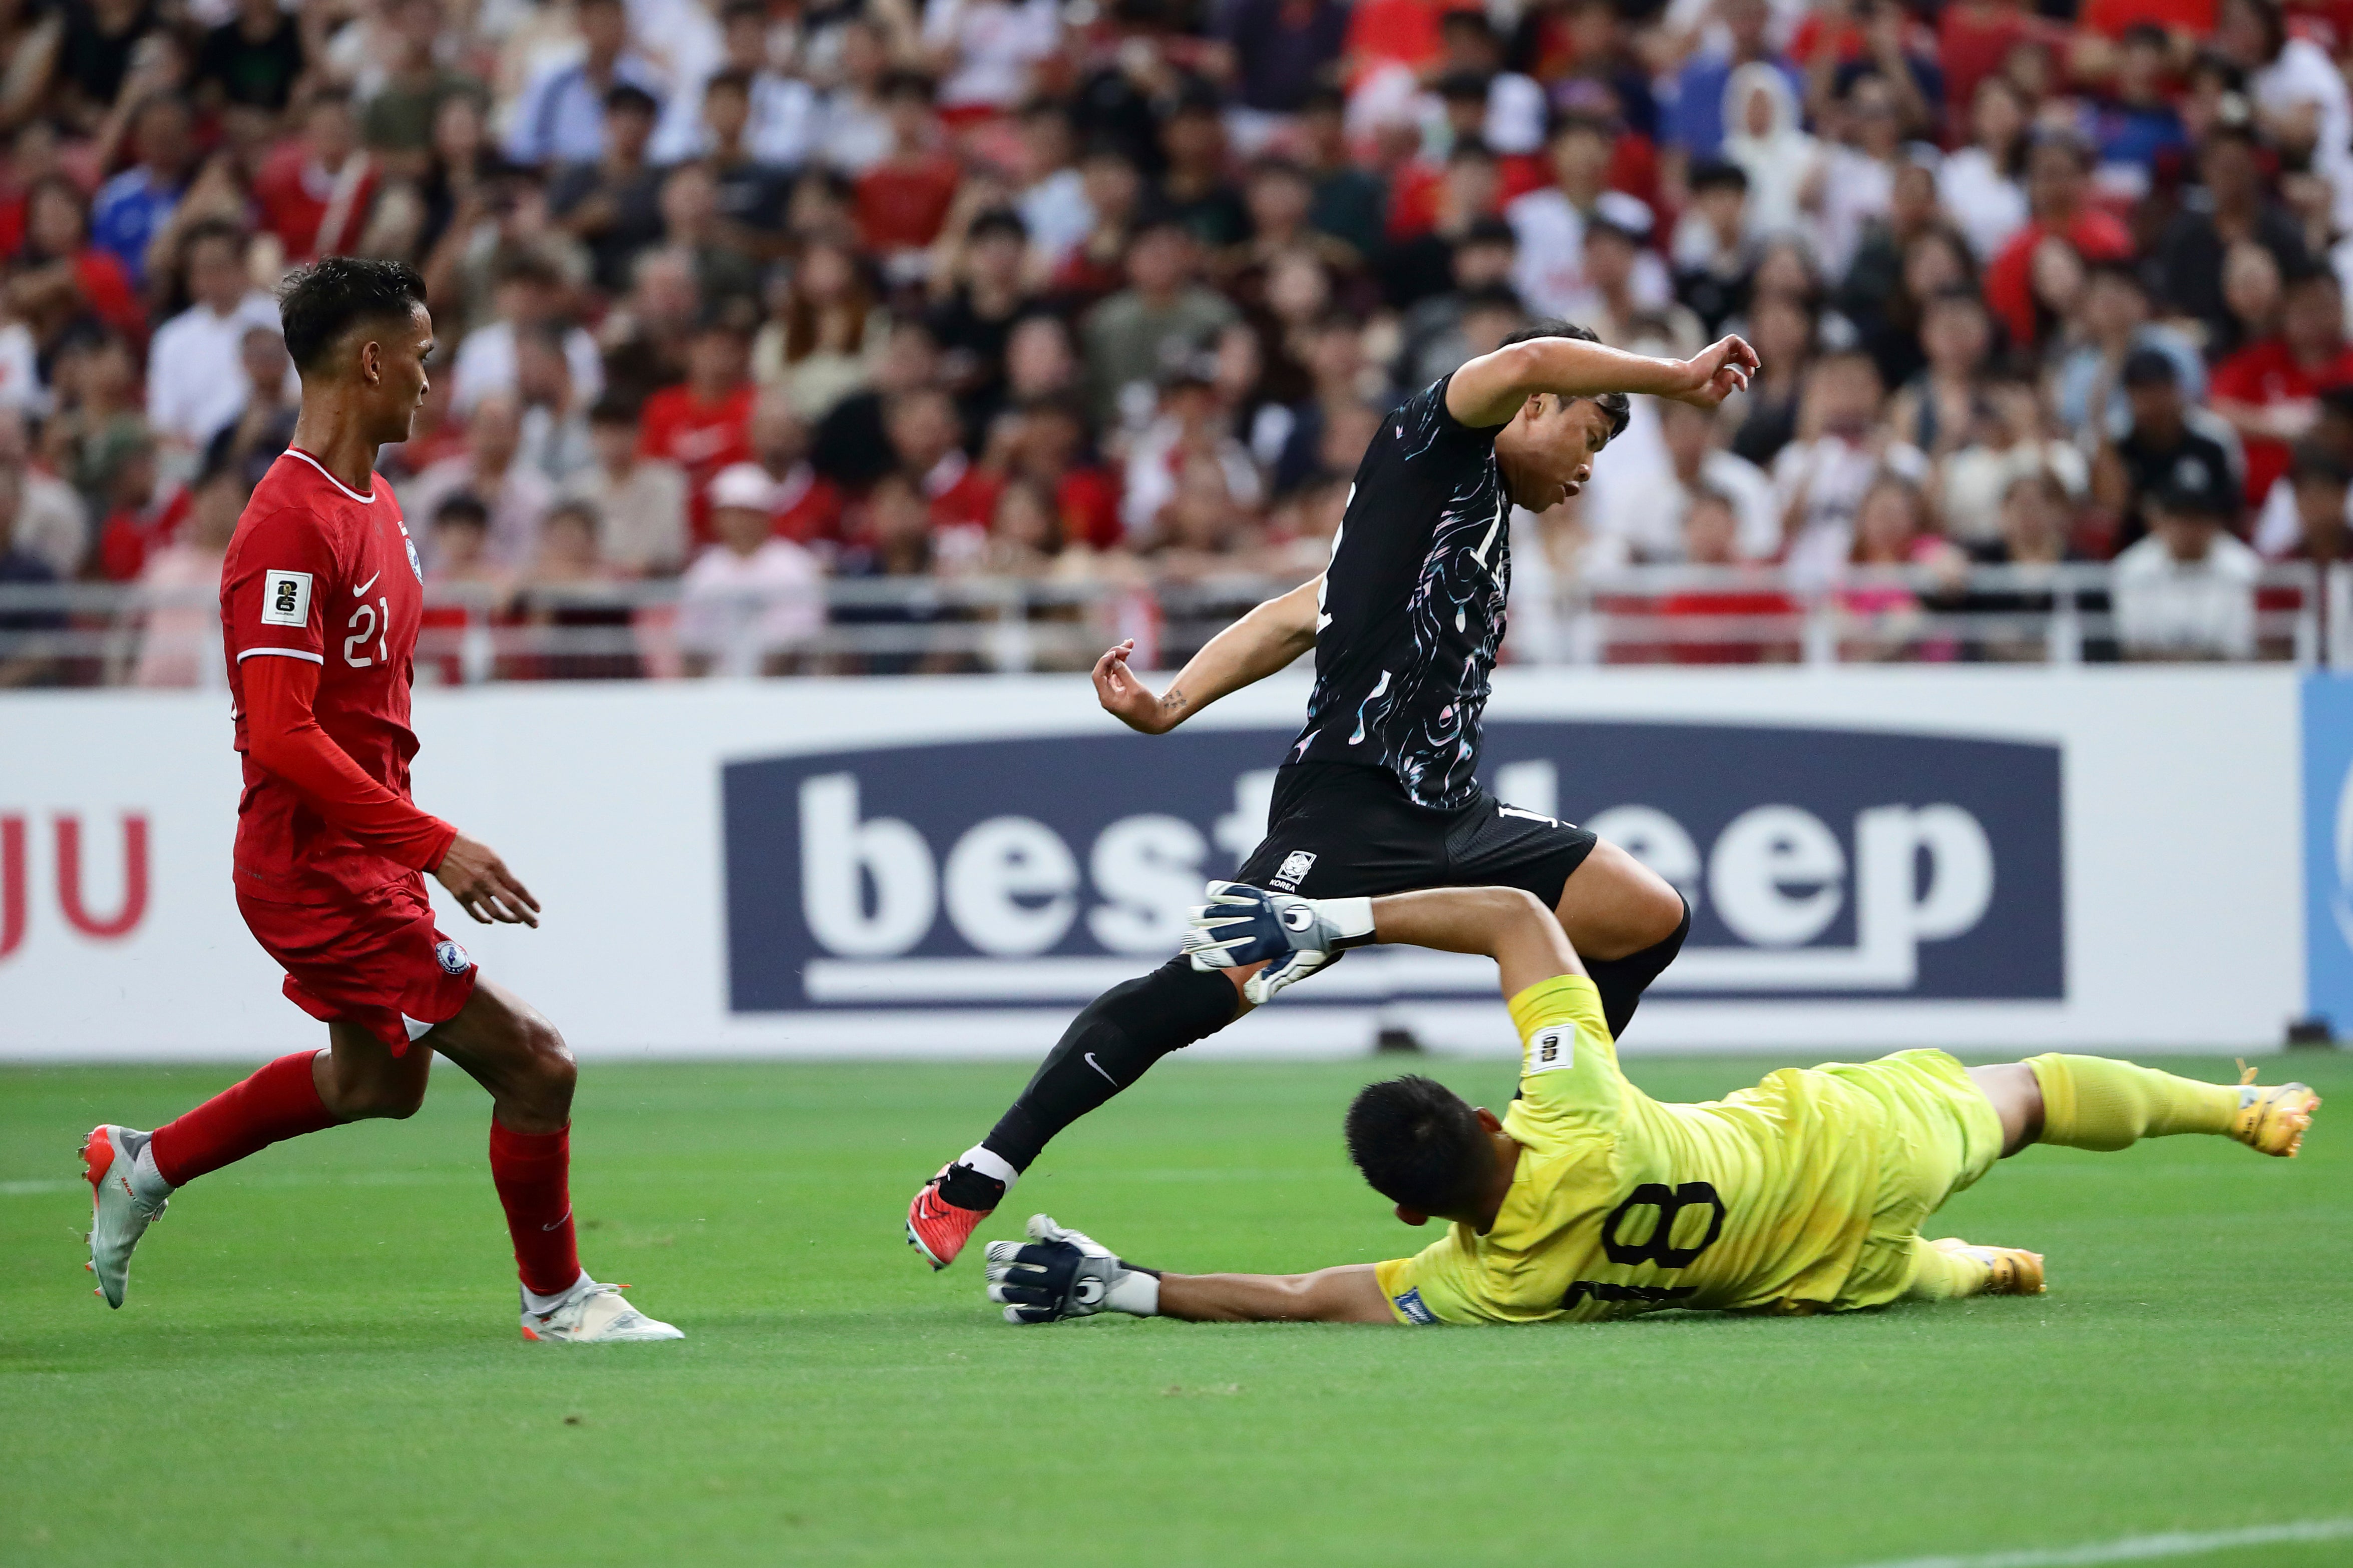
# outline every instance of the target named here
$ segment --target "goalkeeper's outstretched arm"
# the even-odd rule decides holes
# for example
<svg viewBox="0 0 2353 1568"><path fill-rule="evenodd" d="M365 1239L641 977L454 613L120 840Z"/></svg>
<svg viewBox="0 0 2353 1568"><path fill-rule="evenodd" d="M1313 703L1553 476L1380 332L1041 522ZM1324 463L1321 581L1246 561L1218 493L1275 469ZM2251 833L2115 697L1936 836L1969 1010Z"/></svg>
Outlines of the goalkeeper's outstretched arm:
<svg viewBox="0 0 2353 1568"><path fill-rule="evenodd" d="M1374 1265L1357 1264L1325 1268L1310 1274L1282 1276L1224 1274L1195 1276L1161 1275L1159 1314L1196 1321L1301 1321L1394 1323L1398 1321L1377 1282Z"/></svg>
<svg viewBox="0 0 2353 1568"><path fill-rule="evenodd" d="M1261 1005L1287 986L1314 973L1346 948L1372 942L1405 944L1493 957L1506 1000L1546 979L1587 973L1554 912L1526 890L1502 887L1437 889L1377 898L1312 900L1219 880L1208 885L1210 902L1194 910L1182 947L1196 969L1253 970L1241 987L1246 1002Z"/></svg>
<svg viewBox="0 0 2353 1568"><path fill-rule="evenodd" d="M1187 1276L1142 1268L1118 1257L1090 1237L1040 1214L1029 1218L1027 1242L994 1241L987 1247L986 1290L1011 1322L1039 1324L1113 1311L1142 1317L1163 1316L1198 1321L1313 1321L1390 1323L1396 1321L1370 1265L1348 1265L1296 1276L1225 1274Z"/></svg>

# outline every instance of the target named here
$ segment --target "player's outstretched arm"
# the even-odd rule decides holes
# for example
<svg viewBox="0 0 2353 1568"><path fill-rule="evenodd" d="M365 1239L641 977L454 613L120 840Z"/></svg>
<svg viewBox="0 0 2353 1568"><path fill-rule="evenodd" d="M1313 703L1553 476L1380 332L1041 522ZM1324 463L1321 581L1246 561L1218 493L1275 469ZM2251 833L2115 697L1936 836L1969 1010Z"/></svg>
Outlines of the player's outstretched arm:
<svg viewBox="0 0 2353 1568"><path fill-rule="evenodd" d="M1553 337L1512 343L1469 362L1454 373L1445 395L1449 412L1465 426L1488 427L1508 424L1529 397L1547 394L1574 399L1613 393L1650 395L1713 409L1733 392L1746 387L1759 362L1754 350L1737 336L1727 336L1689 360L1653 358L1577 339Z"/></svg>
<svg viewBox="0 0 2353 1568"><path fill-rule="evenodd" d="M1503 993L1507 999L1550 978L1587 973L1556 915L1534 895L1516 888L1490 887L1425 889L1371 900L1375 941L1490 956L1497 963Z"/></svg>
<svg viewBox="0 0 2353 1568"><path fill-rule="evenodd" d="M1395 1324L1398 1321L1379 1286L1373 1264L1337 1266L1309 1274L1288 1276L1229 1274L1190 1276L1163 1273L1159 1294L1160 1315L1197 1321L1310 1321Z"/></svg>
<svg viewBox="0 0 2353 1568"><path fill-rule="evenodd" d="M1134 646L1131 638L1105 652L1092 675L1102 706L1133 729L1146 734L1163 734L1219 698L1280 671L1315 645L1320 577L1261 604L1219 633L1188 661L1164 694L1154 695L1129 668L1125 660Z"/></svg>
<svg viewBox="0 0 2353 1568"><path fill-rule="evenodd" d="M1217 1275L1186 1276L1152 1270L1131 1264L1082 1232L1061 1226L1047 1215L1035 1215L1027 1223L1028 1242L999 1240L987 1245L985 1278L987 1299L1003 1306L1008 1321L1037 1325L1112 1310L1140 1317L1165 1316L1199 1321L1341 1321L1392 1323L1396 1321L1370 1265L1342 1266L1298 1276Z"/></svg>

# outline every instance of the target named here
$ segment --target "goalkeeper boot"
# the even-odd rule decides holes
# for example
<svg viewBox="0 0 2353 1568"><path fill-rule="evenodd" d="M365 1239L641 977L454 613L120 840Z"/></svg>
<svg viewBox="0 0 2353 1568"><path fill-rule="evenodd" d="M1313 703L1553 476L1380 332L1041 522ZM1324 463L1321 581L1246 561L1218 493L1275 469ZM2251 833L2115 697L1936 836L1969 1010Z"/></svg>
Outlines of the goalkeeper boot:
<svg viewBox="0 0 2353 1568"><path fill-rule="evenodd" d="M674 1326L648 1317L621 1298L622 1286L595 1282L585 1278L546 1312L533 1311L525 1300L521 1317L521 1334L525 1341L576 1343L681 1340L685 1335Z"/></svg>
<svg viewBox="0 0 2353 1568"><path fill-rule="evenodd" d="M1930 1243L1936 1250L1969 1260L1986 1270L1985 1283L1971 1294L1995 1296L2031 1296L2046 1292L2043 1255L2021 1249L1972 1245L1958 1237L1945 1237Z"/></svg>
<svg viewBox="0 0 2353 1568"><path fill-rule="evenodd" d="M2303 1134L2310 1126L2321 1099L2308 1086L2294 1082L2274 1086L2259 1086L2253 1082L2257 1068L2243 1066L2238 1108L2228 1129L2229 1136L2268 1156L2293 1158L2298 1153Z"/></svg>
<svg viewBox="0 0 2353 1568"><path fill-rule="evenodd" d="M79 1150L93 1194L93 1220L89 1237L90 1257L85 1268L98 1277L96 1290L111 1309L120 1309L125 1300L129 1257L150 1224L162 1215L167 1205L167 1198L137 1178L136 1164L152 1134L110 1124L94 1128Z"/></svg>
<svg viewBox="0 0 2353 1568"><path fill-rule="evenodd" d="M978 1225L991 1214L1006 1190L1003 1183L952 1161L922 1187L911 1201L905 1221L905 1238L937 1271L949 1266L958 1257ZM954 1186L955 1195L967 1199L988 1196L985 1206L970 1207L951 1201L943 1189Z"/></svg>

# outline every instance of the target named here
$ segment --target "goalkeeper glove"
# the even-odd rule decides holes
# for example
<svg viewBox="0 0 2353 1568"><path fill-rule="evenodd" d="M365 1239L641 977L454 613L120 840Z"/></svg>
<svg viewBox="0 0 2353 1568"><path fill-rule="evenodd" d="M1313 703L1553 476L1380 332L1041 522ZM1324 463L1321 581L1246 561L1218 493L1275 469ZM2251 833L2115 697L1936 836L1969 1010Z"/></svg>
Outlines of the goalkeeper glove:
<svg viewBox="0 0 2353 1568"><path fill-rule="evenodd" d="M1026 1227L1030 1242L992 1241L985 1251L987 1300L1004 1305L1007 1321L1031 1325L1088 1316L1108 1310L1142 1317L1157 1314L1160 1280L1156 1273L1128 1265L1082 1232L1059 1226L1050 1215L1033 1214Z"/></svg>
<svg viewBox="0 0 2353 1568"><path fill-rule="evenodd" d="M1207 886L1210 902L1193 910L1182 946L1195 969L1204 971L1264 963L1266 966L1243 984L1244 996L1254 1005L1262 1005L1279 992L1335 962L1343 950L1374 942L1374 921L1368 898L1310 900L1232 882L1212 881Z"/></svg>

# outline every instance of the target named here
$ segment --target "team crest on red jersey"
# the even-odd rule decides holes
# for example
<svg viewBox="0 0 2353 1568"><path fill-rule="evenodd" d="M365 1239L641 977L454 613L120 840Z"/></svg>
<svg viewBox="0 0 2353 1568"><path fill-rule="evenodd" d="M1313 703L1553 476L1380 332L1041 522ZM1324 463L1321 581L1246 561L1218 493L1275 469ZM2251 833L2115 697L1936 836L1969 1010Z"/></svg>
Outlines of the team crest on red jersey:
<svg viewBox="0 0 2353 1568"><path fill-rule="evenodd" d="M461 975L473 966L470 955L462 946L452 940L444 939L436 946L435 956L440 966L450 975Z"/></svg>

